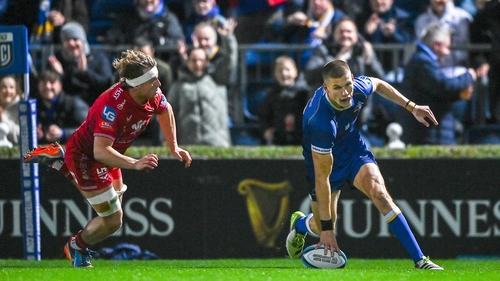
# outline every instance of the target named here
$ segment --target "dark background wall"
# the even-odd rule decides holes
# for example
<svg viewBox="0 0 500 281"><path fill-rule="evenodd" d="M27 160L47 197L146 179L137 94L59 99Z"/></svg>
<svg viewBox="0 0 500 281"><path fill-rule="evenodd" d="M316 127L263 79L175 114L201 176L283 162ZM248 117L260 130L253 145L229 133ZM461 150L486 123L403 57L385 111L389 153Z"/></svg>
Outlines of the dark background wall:
<svg viewBox="0 0 500 281"><path fill-rule="evenodd" d="M96 250L123 242L135 244L166 259L239 258L286 257L285 242L288 231L290 214L297 209L307 212L309 208L305 183L303 162L299 160L211 160L195 159L191 167L187 169L177 160L161 160L159 167L154 170L139 171L123 170L124 181L128 186L122 206L125 211L123 227L112 237L91 247ZM455 258L461 255L497 255L500 251L500 186L499 160L461 160L431 159L410 160L380 159L379 164L390 192L407 218L425 254L437 258ZM390 232L375 207L359 191L344 187L342 191L337 228L337 241L348 257L377 258L406 258L407 254ZM75 188L56 171L40 167L41 224L42 228L42 258L62 258L62 247L69 237L82 228L95 214ZM20 170L18 160L0 160L0 258L23 258L23 246L21 220ZM240 193L239 186L246 180L256 180L245 187L255 199L249 210L246 196ZM314 244L318 240L308 237L307 244ZM252 227L251 216L255 219L256 228Z"/></svg>

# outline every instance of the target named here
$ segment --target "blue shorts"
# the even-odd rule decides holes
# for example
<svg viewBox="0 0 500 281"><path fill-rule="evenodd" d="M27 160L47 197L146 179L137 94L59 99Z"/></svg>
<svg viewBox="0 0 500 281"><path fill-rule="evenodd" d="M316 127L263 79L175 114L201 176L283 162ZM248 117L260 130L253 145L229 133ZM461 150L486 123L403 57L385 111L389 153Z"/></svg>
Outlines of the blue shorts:
<svg viewBox="0 0 500 281"><path fill-rule="evenodd" d="M329 178L332 192L341 189L346 182L353 187L353 183L356 176L361 167L362 166L367 163L373 163L377 164L374 155L366 147L360 151L362 152L354 155L344 162L335 161L335 158L332 172ZM315 182L314 168L308 168L307 178L309 198L313 201L317 201L316 197Z"/></svg>

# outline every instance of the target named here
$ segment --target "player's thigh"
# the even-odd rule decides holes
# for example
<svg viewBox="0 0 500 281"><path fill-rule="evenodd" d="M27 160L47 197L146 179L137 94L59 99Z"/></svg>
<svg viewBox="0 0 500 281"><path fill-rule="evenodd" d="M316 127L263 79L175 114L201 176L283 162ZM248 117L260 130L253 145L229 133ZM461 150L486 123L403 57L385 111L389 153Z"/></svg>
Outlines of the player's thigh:
<svg viewBox="0 0 500 281"><path fill-rule="evenodd" d="M377 164L373 163L367 163L362 165L359 170L354 179L354 186L359 190L369 197L372 197L372 192L376 189L381 191L385 189L385 183L383 177Z"/></svg>
<svg viewBox="0 0 500 281"><path fill-rule="evenodd" d="M121 217L123 212L121 206L121 201L115 189L112 185L96 190L88 191L81 191L81 194L85 197L88 202L100 217L104 218Z"/></svg>
<svg viewBox="0 0 500 281"><path fill-rule="evenodd" d="M372 200L377 209L384 214L395 208L396 206L387 189L383 177L377 164L373 163L367 163L362 166L359 171L355 178L354 186L361 191Z"/></svg>

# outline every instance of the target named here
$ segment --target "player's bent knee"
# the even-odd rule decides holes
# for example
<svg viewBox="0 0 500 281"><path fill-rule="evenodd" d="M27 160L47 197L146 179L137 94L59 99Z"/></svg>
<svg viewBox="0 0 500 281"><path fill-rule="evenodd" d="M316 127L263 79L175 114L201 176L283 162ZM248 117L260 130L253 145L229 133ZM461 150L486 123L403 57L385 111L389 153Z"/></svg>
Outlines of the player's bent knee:
<svg viewBox="0 0 500 281"><path fill-rule="evenodd" d="M122 190L116 191L118 196L120 196L124 194L128 188L127 185L123 184L122 188L120 189Z"/></svg>
<svg viewBox="0 0 500 281"><path fill-rule="evenodd" d="M114 188L110 188L103 193L88 199L87 200L91 205L100 217L106 217L111 215L121 210L121 204L119 198L118 200L118 195Z"/></svg>

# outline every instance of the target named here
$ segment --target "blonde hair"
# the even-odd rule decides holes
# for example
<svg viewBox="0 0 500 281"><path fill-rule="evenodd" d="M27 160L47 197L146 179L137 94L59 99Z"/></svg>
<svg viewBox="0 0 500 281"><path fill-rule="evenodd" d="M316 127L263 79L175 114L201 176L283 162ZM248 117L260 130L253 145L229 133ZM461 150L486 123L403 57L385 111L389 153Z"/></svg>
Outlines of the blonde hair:
<svg viewBox="0 0 500 281"><path fill-rule="evenodd" d="M157 65L157 63L155 59L149 55L141 51L135 50L127 50L122 52L120 58L116 58L113 62L113 66L117 71L120 77L120 80L129 79L133 79L138 77L144 74L144 69L149 69Z"/></svg>

